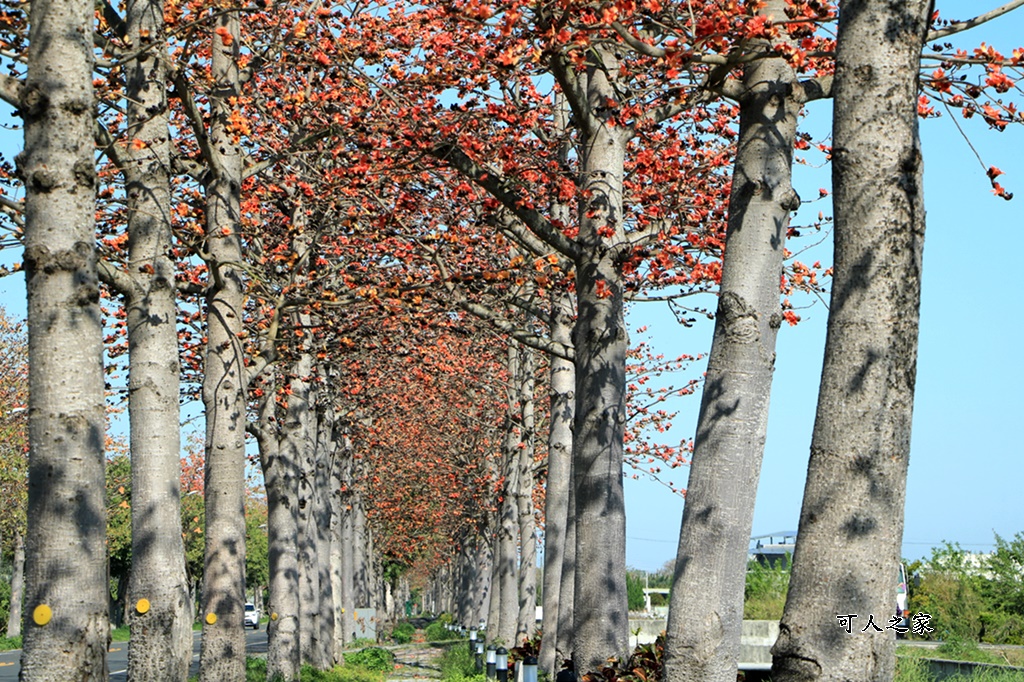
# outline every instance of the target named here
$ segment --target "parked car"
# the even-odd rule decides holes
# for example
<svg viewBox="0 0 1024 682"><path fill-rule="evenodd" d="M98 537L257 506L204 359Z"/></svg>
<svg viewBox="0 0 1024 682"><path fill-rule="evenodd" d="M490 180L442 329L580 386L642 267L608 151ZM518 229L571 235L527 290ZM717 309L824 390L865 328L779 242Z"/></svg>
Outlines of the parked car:
<svg viewBox="0 0 1024 682"><path fill-rule="evenodd" d="M245 608L244 623L245 627L251 627L257 630L259 629L260 615L259 609L253 603L246 603Z"/></svg>

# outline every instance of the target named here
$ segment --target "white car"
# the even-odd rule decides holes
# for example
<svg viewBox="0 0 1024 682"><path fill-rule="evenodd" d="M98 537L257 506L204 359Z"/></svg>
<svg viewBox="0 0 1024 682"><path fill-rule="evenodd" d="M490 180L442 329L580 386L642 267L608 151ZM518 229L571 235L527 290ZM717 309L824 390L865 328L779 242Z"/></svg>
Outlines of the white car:
<svg viewBox="0 0 1024 682"><path fill-rule="evenodd" d="M251 627L258 630L259 628L260 614L259 608L258 610L255 605L251 603L245 603L244 627Z"/></svg>

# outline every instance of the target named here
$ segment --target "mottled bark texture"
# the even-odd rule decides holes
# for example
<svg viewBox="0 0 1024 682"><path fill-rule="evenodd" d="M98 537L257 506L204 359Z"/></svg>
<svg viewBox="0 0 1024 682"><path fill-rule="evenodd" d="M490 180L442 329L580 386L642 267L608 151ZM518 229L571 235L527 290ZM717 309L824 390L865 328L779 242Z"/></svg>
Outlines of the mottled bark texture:
<svg viewBox="0 0 1024 682"><path fill-rule="evenodd" d="M623 307L623 277L616 247L625 240L623 217L624 161L630 130L608 123L613 113L606 103L618 100L615 81L621 65L611 47L596 46L589 50L585 80L588 119L584 127L581 166L582 201L579 210L579 254L576 261L577 319L573 334L575 353L576 399L572 465L575 491L575 593L573 615L573 661L578 675L598 670L611 657L625 658L628 647L628 612L625 582L625 511L622 476L625 417L625 362L628 339Z"/></svg>
<svg viewBox="0 0 1024 682"><path fill-rule="evenodd" d="M843 3L839 24L833 128L833 195L835 222L835 264L823 370L790 589L773 658L772 678L777 682L812 680L891 680L894 673L895 633L891 630L846 633L836 615L858 614L857 629L866 625L871 614L884 629L895 602L895 573L900 554L915 378L922 254L925 227L921 159L917 128L918 66L928 20L929 1L858 0Z"/></svg>
<svg viewBox="0 0 1024 682"><path fill-rule="evenodd" d="M132 488L132 556L128 603L132 641L128 658L129 677L134 680L185 680L192 652L191 617L181 532L180 490L179 373L174 276L170 206L170 152L163 2L133 0L127 4L126 23L131 44L146 48L126 64L128 133L133 142L125 148L123 172L128 205L128 259L124 290L129 350L129 404Z"/></svg>
<svg viewBox="0 0 1024 682"><path fill-rule="evenodd" d="M93 137L95 110L92 82L93 50L92 42L93 4L90 0L41 0L30 3L28 72L21 94L20 113L25 123L25 148L16 161L25 187L25 262L27 297L29 372L29 463L25 577L26 589L21 676L22 680L87 680L108 678L106 655L109 637L104 460L104 380L94 221L96 180Z"/></svg>
<svg viewBox="0 0 1024 682"><path fill-rule="evenodd" d="M569 575L573 575L572 562L565 562L566 554L575 548L568 545L566 530L568 521L569 491L571 480L572 425L574 409L575 376L573 362L552 355L549 359L550 420L548 438L548 467L545 495L544 559L542 601L543 609L542 631L543 635L538 665L553 679L563 659L570 655L569 650L558 650L558 642L564 639L571 624L562 619L561 607L562 600L571 601L571 584L567 594L562 593L563 571L568 567ZM571 344L572 302L569 293L559 293L554 297L551 316L550 333L553 341L567 345Z"/></svg>
<svg viewBox="0 0 1024 682"><path fill-rule="evenodd" d="M731 682L736 679L740 648L748 547L753 520L755 497L765 441L777 332L782 318L779 289L784 246L790 215L801 203L791 185L792 152L803 92L790 65L782 58L764 58L745 65L740 93L740 125L729 210L729 222L715 329L701 403L676 562L666 644L665 679L674 682ZM776 20L785 20L785 1L772 0L759 12ZM766 53L774 47L766 40L747 46Z"/></svg>
<svg viewBox="0 0 1024 682"><path fill-rule="evenodd" d="M206 297L207 343L202 391L206 418L206 448L205 491L206 541L202 604L203 631L199 678L203 682L242 682L245 674L244 629L239 626L244 616L245 590L245 532L244 509L245 483L245 370L243 364L243 284L240 224L240 197L243 155L228 119L237 105L240 88L238 60L241 45L238 12L228 11L217 14L211 27L212 75L209 169L206 181L206 251L209 255L210 283ZM231 36L229 45L214 29Z"/></svg>

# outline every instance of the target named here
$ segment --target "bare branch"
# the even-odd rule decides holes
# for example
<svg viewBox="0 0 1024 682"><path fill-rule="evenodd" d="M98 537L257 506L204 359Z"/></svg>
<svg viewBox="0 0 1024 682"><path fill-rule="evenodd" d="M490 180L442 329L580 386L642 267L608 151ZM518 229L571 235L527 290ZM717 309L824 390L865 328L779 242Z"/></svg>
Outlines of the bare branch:
<svg viewBox="0 0 1024 682"><path fill-rule="evenodd" d="M968 30L1008 13L1024 5L1024 0L1012 0L1012 1L990 11L977 16L972 19L953 23L946 27L932 31L926 36L926 42L930 42L936 40Z"/></svg>
<svg viewBox="0 0 1024 682"><path fill-rule="evenodd" d="M431 155L448 164L481 187L499 201L528 227L531 232L550 246L575 261L578 253L578 247L539 212L523 205L523 199L509 182L495 173L483 168L466 155L458 145L451 143L441 143L430 151Z"/></svg>

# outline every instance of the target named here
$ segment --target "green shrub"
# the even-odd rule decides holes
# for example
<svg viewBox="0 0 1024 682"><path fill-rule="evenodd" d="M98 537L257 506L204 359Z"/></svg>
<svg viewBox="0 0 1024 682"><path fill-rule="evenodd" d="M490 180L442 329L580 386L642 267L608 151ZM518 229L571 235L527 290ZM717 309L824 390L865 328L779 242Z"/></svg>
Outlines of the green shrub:
<svg viewBox="0 0 1024 682"><path fill-rule="evenodd" d="M910 607L913 612L923 612L930 615L931 638L945 640L951 639L973 641L980 639L982 622L980 615L985 609L972 577L958 574L951 570L930 571L923 576Z"/></svg>
<svg viewBox="0 0 1024 682"><path fill-rule="evenodd" d="M939 657L951 660L966 661L995 664L1005 664L1004 660L988 652L981 650L975 641L962 639L952 635L942 642L935 651Z"/></svg>
<svg viewBox="0 0 1024 682"><path fill-rule="evenodd" d="M457 632L446 629L444 622L436 621L428 625L425 629L425 636L427 640L432 642L452 640L461 637Z"/></svg>
<svg viewBox="0 0 1024 682"><path fill-rule="evenodd" d="M990 611L980 614L982 629L982 642L1015 645L1024 645L1024 617L1016 614Z"/></svg>
<svg viewBox="0 0 1024 682"><path fill-rule="evenodd" d="M411 642L412 636L417 629L409 622L403 621L398 623L397 623L392 631L391 637L397 644L405 644Z"/></svg>
<svg viewBox="0 0 1024 682"><path fill-rule="evenodd" d="M0 651L3 651L16 649L20 649L22 645L22 638L19 636L9 638L0 636Z"/></svg>
<svg viewBox="0 0 1024 682"><path fill-rule="evenodd" d="M358 638L353 640L346 645L346 648L353 649L360 649L368 647L374 646L378 643L374 640L369 638Z"/></svg>
<svg viewBox="0 0 1024 682"><path fill-rule="evenodd" d="M470 678L482 672L476 669L475 654L471 654L468 647L460 644L456 644L447 648L439 659L438 664L444 680Z"/></svg>
<svg viewBox="0 0 1024 682"><path fill-rule="evenodd" d="M383 672L392 670L394 668L395 656L391 651L380 647L368 647L356 652L344 654L345 663L354 666L360 666L369 670Z"/></svg>
<svg viewBox="0 0 1024 682"><path fill-rule="evenodd" d="M790 563L787 559L775 562L774 566L769 566L757 561L750 561L746 575L744 613L744 618L754 620L777 620L781 618L787 595L790 575Z"/></svg>
<svg viewBox="0 0 1024 682"><path fill-rule="evenodd" d="M246 661L245 676L246 682L266 682L267 674L267 663L265 658L247 657Z"/></svg>
<svg viewBox="0 0 1024 682"><path fill-rule="evenodd" d="M327 671L318 670L305 664L301 669L301 681L306 682L384 682L384 672L369 670L360 666L337 666Z"/></svg>

